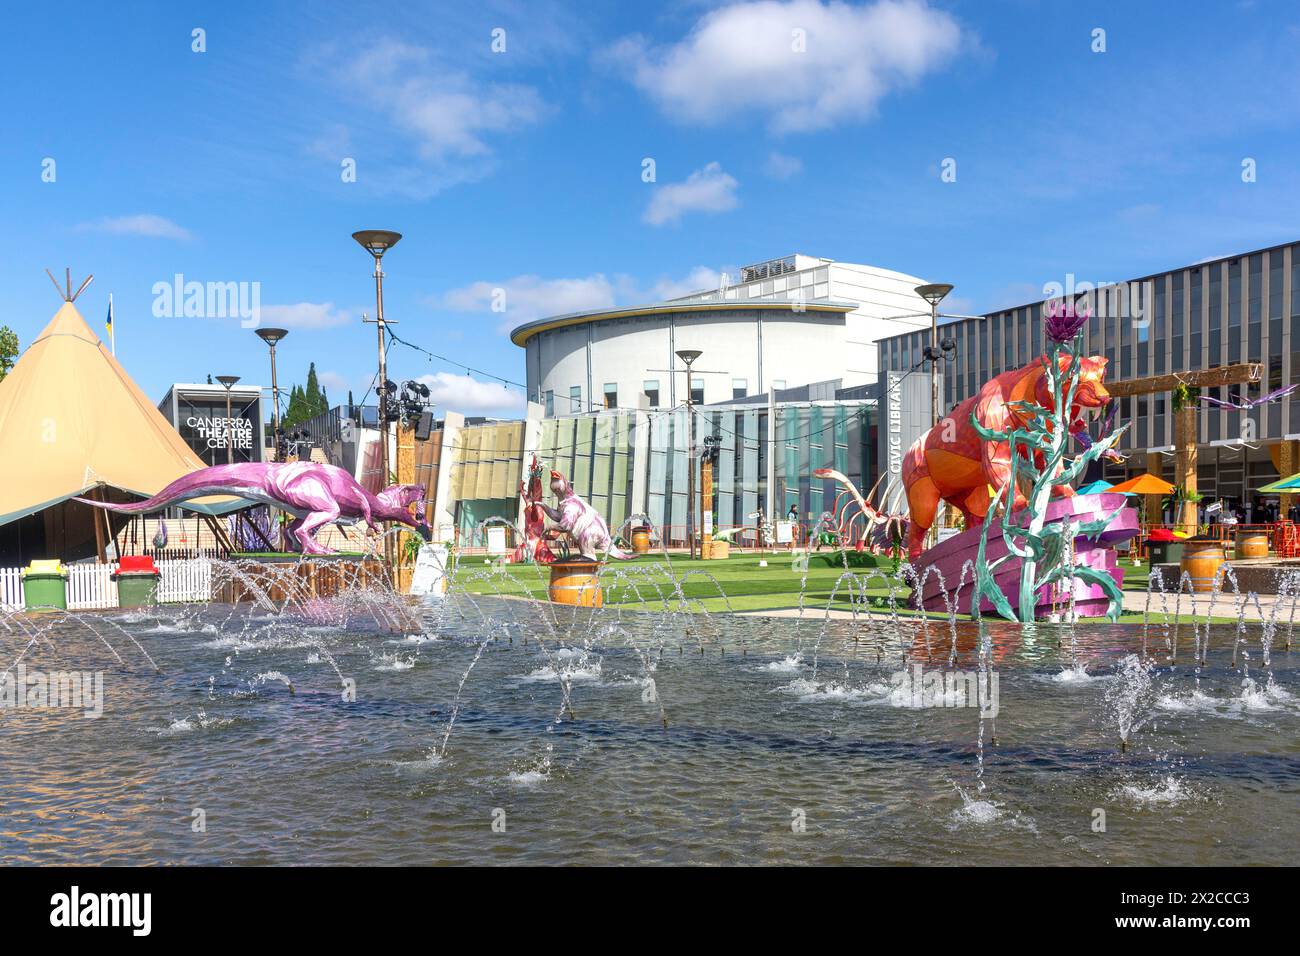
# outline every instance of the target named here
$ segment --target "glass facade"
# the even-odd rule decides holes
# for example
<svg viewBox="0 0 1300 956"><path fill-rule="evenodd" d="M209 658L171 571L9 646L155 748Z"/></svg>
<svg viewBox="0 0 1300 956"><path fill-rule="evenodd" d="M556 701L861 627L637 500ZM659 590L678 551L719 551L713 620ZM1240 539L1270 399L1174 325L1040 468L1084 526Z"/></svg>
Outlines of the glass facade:
<svg viewBox="0 0 1300 956"><path fill-rule="evenodd" d="M1085 326L1085 349L1109 359L1107 379L1113 381L1254 361L1264 364L1262 382L1207 390L1206 395L1221 400L1248 400L1300 380L1300 243L1191 266L1086 292L1082 297L1092 314ZM1199 425L1199 481L1203 494L1244 499L1277 475L1278 444L1289 436L1300 436L1300 396L1291 396L1246 412L1203 403ZM1042 350L1041 303L940 326L939 336L956 342L955 358L942 368L949 407L976 394L985 382L1002 372L1029 364ZM1172 410L1168 392L1124 398L1116 422L1132 425L1120 446L1130 455L1126 471L1136 474L1147 469L1147 451L1168 450L1173 442ZM881 372L913 368L930 336L924 328L878 341ZM1168 475L1172 479L1173 458L1164 454Z"/></svg>
<svg viewBox="0 0 1300 956"><path fill-rule="evenodd" d="M720 530L735 526L753 526L758 510L769 511L768 481L774 482L770 507L780 515L794 507L806 522L833 508L842 490L835 482L813 477L812 470L828 466L846 475L864 492L875 482L872 458L876 438L874 405L865 401L777 403L774 424L765 405L704 406L694 409L696 442L706 435L717 435L719 452L714 472L714 526ZM693 468L698 483L700 459L687 453L688 435L686 408L650 413L615 411L543 420L537 454L540 462L569 476L576 490L616 528L633 514L645 513L671 544L686 542L688 468ZM479 518L488 511L482 500L473 510ZM463 441L468 453L479 454Z"/></svg>

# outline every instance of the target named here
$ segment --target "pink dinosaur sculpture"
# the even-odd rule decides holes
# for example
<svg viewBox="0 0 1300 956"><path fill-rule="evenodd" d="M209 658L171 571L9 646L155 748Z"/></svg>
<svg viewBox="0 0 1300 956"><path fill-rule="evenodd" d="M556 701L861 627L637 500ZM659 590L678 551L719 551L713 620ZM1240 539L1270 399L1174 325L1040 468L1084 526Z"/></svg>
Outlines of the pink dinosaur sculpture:
<svg viewBox="0 0 1300 956"><path fill-rule="evenodd" d="M314 541L314 533L326 524L347 520L363 520L371 529L380 530L379 522L389 519L411 527L427 540L431 537L423 512L424 487L417 485L393 485L374 495L364 489L347 471L332 465L309 462L277 463L252 462L208 467L183 476L146 501L129 504L111 504L83 498L74 499L85 504L127 514L149 513L189 499L216 494L228 494L270 505L295 515L288 532L300 543L304 554L322 555L336 553ZM418 518L408 509L416 503Z"/></svg>
<svg viewBox="0 0 1300 956"><path fill-rule="evenodd" d="M552 508L539 501L538 506L570 536L580 553L581 559L598 562L604 554L622 561L634 557L615 547L607 524L603 518L593 507L578 496L566 478L552 469L550 487L558 500L558 508Z"/></svg>

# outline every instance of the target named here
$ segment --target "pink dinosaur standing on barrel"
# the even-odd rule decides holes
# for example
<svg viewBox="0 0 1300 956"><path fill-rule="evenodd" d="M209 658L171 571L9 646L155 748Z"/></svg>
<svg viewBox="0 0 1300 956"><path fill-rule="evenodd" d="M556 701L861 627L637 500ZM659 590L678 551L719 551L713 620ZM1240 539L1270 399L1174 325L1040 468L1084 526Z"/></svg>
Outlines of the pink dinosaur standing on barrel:
<svg viewBox="0 0 1300 956"><path fill-rule="evenodd" d="M539 501L536 505L549 517L573 540L582 560L597 562L605 555L624 561L633 557L615 547L609 527L603 518L592 506L577 495L569 481L559 472L551 470L550 489L557 497L558 507L553 508Z"/></svg>

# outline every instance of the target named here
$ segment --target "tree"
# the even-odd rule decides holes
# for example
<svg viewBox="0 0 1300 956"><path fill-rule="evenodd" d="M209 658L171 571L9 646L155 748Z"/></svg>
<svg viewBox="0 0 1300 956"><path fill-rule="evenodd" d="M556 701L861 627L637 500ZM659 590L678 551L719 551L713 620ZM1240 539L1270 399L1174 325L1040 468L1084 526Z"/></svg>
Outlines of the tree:
<svg viewBox="0 0 1300 956"><path fill-rule="evenodd" d="M314 362L311 362L307 377L307 383L304 395L305 404L308 411L308 418L317 414L323 409L320 408L321 396L318 378Z"/></svg>
<svg viewBox="0 0 1300 956"><path fill-rule="evenodd" d="M309 367L306 386L293 385L290 390L287 409L282 419L282 427L287 428L293 427L329 410L328 397L324 389L320 388L314 362Z"/></svg>
<svg viewBox="0 0 1300 956"><path fill-rule="evenodd" d="M20 351L18 336L7 326L0 326L0 380L4 379L9 371L13 368Z"/></svg>

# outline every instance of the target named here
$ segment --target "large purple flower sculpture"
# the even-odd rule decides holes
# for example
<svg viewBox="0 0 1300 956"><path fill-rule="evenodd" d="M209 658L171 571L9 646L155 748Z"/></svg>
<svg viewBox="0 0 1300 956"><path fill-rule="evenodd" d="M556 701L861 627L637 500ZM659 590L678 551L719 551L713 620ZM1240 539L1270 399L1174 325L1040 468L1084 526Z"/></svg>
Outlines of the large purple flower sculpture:
<svg viewBox="0 0 1300 956"><path fill-rule="evenodd" d="M1073 340L1089 317L1088 309L1076 310L1073 306L1057 300L1049 303L1045 310L1044 325L1048 338L1059 343L1066 343Z"/></svg>

